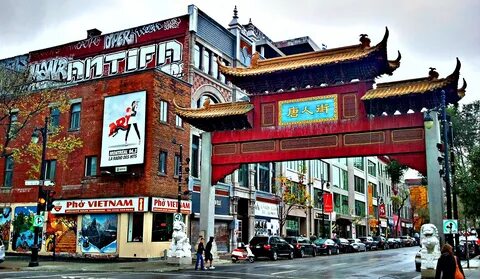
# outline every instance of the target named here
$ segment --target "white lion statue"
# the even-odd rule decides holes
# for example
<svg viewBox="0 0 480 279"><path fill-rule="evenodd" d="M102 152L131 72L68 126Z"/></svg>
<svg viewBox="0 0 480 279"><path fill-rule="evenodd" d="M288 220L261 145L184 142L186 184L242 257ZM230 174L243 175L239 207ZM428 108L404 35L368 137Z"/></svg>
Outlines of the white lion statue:
<svg viewBox="0 0 480 279"><path fill-rule="evenodd" d="M424 224L421 228L420 235L421 233L421 247L422 245L421 254L421 269L435 269L437 261L441 254L440 251L440 245L438 235L438 230L435 225L431 224Z"/></svg>
<svg viewBox="0 0 480 279"><path fill-rule="evenodd" d="M173 226L172 241L169 250L167 254L168 257L191 257L191 245L189 244L189 240L186 233L186 228L185 224L181 221L174 221Z"/></svg>

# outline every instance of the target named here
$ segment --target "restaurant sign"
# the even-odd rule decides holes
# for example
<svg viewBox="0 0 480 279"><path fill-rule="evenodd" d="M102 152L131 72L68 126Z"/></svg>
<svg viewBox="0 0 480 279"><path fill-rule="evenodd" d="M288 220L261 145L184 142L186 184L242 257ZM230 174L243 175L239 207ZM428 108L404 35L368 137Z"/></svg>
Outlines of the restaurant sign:
<svg viewBox="0 0 480 279"><path fill-rule="evenodd" d="M122 198L87 199L73 200L58 200L53 203L54 207L51 213L56 214L76 214L89 213L87 214L96 213L111 213L134 212L144 212L148 210L148 197L124 197Z"/></svg>
<svg viewBox="0 0 480 279"><path fill-rule="evenodd" d="M153 197L152 200L152 212L174 213L177 212L178 208L178 201L174 199L163 198ZM191 212L191 201L182 200L181 203L181 213L186 214L190 214Z"/></svg>

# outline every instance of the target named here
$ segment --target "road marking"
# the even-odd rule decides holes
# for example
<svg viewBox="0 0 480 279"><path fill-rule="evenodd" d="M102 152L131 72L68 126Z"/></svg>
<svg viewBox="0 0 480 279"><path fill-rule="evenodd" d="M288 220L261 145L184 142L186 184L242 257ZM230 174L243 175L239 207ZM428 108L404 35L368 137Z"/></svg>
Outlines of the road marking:
<svg viewBox="0 0 480 279"><path fill-rule="evenodd" d="M344 265L347 263L338 263L336 264L332 264L328 266L335 266Z"/></svg>
<svg viewBox="0 0 480 279"><path fill-rule="evenodd" d="M298 270L287 270L289 271L285 271L279 272L271 273L271 275L275 275L287 273L295 272Z"/></svg>

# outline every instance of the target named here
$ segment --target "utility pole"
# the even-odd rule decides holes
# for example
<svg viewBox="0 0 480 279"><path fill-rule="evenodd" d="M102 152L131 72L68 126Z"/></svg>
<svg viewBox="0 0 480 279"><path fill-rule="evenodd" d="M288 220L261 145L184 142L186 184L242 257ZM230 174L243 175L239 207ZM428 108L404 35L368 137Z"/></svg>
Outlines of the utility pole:
<svg viewBox="0 0 480 279"><path fill-rule="evenodd" d="M446 94L444 90L441 90L441 108L443 131L443 140L445 152L444 153L444 159L445 177L447 202L447 219L452 219L452 209L451 194L450 173L450 169L449 167L450 163L449 158L448 129L446 109ZM448 234L446 238L447 242L454 247L453 239L453 234Z"/></svg>

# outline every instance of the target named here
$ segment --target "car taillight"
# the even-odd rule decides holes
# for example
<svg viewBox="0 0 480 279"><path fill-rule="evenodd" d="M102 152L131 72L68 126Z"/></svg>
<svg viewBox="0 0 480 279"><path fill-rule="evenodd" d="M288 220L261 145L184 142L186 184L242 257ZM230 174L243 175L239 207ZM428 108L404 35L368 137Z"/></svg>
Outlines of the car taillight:
<svg viewBox="0 0 480 279"><path fill-rule="evenodd" d="M271 248L271 246L267 244L266 244L263 246L265 250L270 250Z"/></svg>
<svg viewBox="0 0 480 279"><path fill-rule="evenodd" d="M323 244L322 246L323 248L327 248L327 245Z"/></svg>
<svg viewBox="0 0 480 279"><path fill-rule="evenodd" d="M301 247L300 243L299 245L298 243L296 246L296 249L300 249Z"/></svg>

